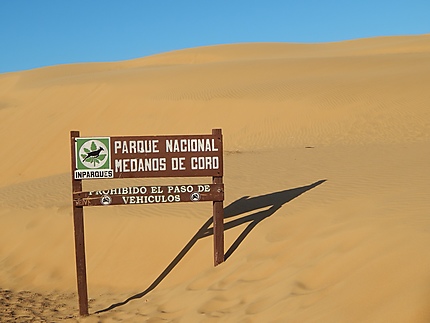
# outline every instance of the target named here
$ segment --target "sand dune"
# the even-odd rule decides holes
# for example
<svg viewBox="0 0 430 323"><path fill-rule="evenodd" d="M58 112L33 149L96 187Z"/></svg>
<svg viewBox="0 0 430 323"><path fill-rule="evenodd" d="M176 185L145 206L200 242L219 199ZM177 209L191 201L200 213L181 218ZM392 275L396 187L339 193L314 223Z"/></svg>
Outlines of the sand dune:
<svg viewBox="0 0 430 323"><path fill-rule="evenodd" d="M296 44L274 43L223 45L189 49L122 62L63 65L0 75L0 141L2 146L0 196L0 321L27 321L31 319L91 322L210 322L430 322L428 302L430 295L430 258L426 249L430 241L430 203L427 197L430 153L430 35L402 37L386 37L320 44ZM191 134L210 133L213 128L223 128L225 153L225 240L227 262L215 268L212 264L211 203L91 208L85 210L87 264L91 315L87 318L78 318L71 209L69 131L80 130L83 136L116 135ZM83 182L85 190L133 185L210 182L210 179L141 179L137 180L103 180Z"/></svg>

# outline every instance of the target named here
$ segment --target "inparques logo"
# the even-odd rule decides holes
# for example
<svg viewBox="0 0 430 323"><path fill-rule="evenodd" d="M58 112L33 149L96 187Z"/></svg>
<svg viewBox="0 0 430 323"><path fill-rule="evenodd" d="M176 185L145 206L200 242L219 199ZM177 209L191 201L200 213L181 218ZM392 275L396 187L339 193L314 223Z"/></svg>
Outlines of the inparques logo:
<svg viewBox="0 0 430 323"><path fill-rule="evenodd" d="M96 138L76 138L75 148L76 162L75 179L96 178L113 178L113 172L111 168L110 145L110 137L98 137Z"/></svg>

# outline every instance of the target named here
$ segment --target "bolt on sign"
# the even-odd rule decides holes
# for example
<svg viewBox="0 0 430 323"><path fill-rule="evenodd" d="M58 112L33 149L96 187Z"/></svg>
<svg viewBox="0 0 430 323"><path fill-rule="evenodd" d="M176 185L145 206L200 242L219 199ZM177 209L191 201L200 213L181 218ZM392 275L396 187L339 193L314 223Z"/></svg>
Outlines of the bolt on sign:
<svg viewBox="0 0 430 323"><path fill-rule="evenodd" d="M162 204L186 202L200 202L213 201L214 257L214 266L224 262L224 216L223 205L224 195L223 172L223 145L221 129L213 129L212 134L196 135L135 136L97 137L80 137L79 131L71 131L71 150L73 205L76 262L80 315L88 315L88 305L83 215L84 207L95 206L151 204ZM212 183L207 184L150 186L138 186L115 188L86 192L82 191L82 180L113 178L149 178L151 177L212 177Z"/></svg>

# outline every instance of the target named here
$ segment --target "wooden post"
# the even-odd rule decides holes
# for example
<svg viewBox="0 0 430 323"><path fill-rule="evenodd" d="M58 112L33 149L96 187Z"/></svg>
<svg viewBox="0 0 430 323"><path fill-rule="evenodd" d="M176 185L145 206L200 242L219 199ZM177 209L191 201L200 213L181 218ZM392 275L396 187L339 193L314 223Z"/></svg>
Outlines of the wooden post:
<svg viewBox="0 0 430 323"><path fill-rule="evenodd" d="M76 264L77 282L79 305L79 311L81 316L88 316L88 295L87 288L86 265L84 231L84 216L83 207L77 207L72 201L73 207L73 216L74 228L75 248ZM79 131L71 131L71 152L72 160L71 164L72 172L72 195L76 192L82 192L82 180L74 180L74 172L76 168L75 143L75 138L80 136Z"/></svg>
<svg viewBox="0 0 430 323"><path fill-rule="evenodd" d="M214 267L224 262L224 218L223 201L213 201L213 224L214 246ZM223 184L223 176L219 176L213 177L213 184ZM222 129L213 129L211 134L218 136L222 138ZM223 152L220 153L223 154Z"/></svg>

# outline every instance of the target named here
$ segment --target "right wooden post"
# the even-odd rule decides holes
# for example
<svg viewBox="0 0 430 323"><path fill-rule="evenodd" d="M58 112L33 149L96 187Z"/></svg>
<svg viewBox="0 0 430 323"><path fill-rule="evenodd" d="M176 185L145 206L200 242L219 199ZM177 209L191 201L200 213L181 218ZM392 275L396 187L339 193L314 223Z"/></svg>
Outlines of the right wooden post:
<svg viewBox="0 0 430 323"><path fill-rule="evenodd" d="M224 262L224 216L223 201L213 201L213 225L214 247L214 267ZM213 184L223 184L223 176L213 176ZM222 129L213 129L211 133L215 136L217 136L222 139Z"/></svg>

